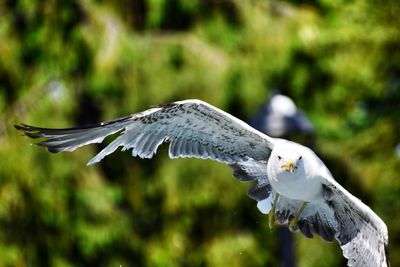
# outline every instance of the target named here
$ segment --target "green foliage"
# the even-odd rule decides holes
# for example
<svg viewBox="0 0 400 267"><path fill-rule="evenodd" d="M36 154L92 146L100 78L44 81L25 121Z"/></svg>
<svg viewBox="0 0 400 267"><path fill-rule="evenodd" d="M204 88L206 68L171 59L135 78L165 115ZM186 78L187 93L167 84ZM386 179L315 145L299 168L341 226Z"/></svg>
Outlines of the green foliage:
<svg viewBox="0 0 400 267"><path fill-rule="evenodd" d="M232 179L230 169L217 163L192 159L168 160L166 147L161 148L157 156L151 160L134 159L126 152L116 152L94 167L86 167L85 162L105 145L83 148L73 153L51 154L21 138L12 125L21 121L46 127L64 127L100 121L140 111L154 105L189 98L198 98L209 102L247 121L275 89L294 99L310 118L317 131L317 150L340 182L374 209L388 224L392 266L400 266L400 242L400 201L399 158L394 149L400 139L400 81L400 39L399 2L392 0L382 3L375 1L270 1L189 0L81 1L20 1L0 1L0 171L0 266L279 266L277 232L268 230L266 217L258 212L253 201L245 195L247 186ZM295 235L298 266L343 266L344 262L339 246Z"/></svg>

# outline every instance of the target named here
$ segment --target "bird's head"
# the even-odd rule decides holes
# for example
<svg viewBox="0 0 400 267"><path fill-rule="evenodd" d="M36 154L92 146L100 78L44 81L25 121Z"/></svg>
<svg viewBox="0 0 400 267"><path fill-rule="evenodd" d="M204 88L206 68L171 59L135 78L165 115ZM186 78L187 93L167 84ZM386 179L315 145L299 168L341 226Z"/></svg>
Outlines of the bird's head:
<svg viewBox="0 0 400 267"><path fill-rule="evenodd" d="M276 151L273 156L277 167L279 172L287 172L292 173L297 172L303 169L303 158L301 154L299 152L291 150L282 150L280 151Z"/></svg>

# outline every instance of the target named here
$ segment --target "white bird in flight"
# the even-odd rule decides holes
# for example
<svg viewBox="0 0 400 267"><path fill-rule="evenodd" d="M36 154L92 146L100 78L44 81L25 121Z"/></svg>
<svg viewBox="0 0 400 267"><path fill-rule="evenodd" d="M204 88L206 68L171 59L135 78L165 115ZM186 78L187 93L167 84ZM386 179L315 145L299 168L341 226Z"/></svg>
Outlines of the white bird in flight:
<svg viewBox="0 0 400 267"><path fill-rule="evenodd" d="M96 163L121 146L123 150L132 149L132 155L144 158L151 158L163 142L169 143L169 158L190 157L215 160L226 164L233 169L233 175L241 181L252 181L253 185L248 189L248 195L257 201L257 206L261 212L269 214L270 228L276 222L287 224L292 231L299 231L308 238L312 238L315 233L327 241L337 240L342 248L344 257L348 259L348 266L360 266L377 267L390 266L387 256L388 244L388 232L385 223L366 205L352 195L337 182L324 164L312 150L304 146L287 140L269 137L229 114L205 102L198 100L185 100L152 108L139 113L89 126L63 129L40 128L23 124L14 126L19 130L23 131L28 137L40 140L37 144L47 147L50 152L73 151L79 147L93 143L100 143L109 135L119 133L118 137L87 163L90 165Z"/></svg>

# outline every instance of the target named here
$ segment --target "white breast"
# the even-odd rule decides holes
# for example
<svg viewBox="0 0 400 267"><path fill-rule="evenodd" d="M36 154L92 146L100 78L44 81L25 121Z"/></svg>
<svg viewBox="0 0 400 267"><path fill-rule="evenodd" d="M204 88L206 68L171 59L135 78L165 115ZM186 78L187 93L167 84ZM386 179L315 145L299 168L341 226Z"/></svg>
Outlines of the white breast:
<svg viewBox="0 0 400 267"><path fill-rule="evenodd" d="M316 178L305 178L304 176L293 173L281 173L276 176L276 179L270 179L271 186L275 190L280 194L290 199L300 200L305 201L313 201L321 199L321 192L322 188L320 180Z"/></svg>

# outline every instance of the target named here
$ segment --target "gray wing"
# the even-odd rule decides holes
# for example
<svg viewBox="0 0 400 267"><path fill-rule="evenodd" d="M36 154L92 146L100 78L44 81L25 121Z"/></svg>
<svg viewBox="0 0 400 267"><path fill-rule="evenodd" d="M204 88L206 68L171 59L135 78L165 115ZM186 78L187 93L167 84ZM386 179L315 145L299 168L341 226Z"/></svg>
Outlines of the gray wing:
<svg viewBox="0 0 400 267"><path fill-rule="evenodd" d="M98 154L88 162L88 165L101 161L107 155L113 152L121 146L123 151L132 148L132 155L150 159L156 152L158 147L164 142L169 142L169 154L170 158L185 157L207 158L230 164L251 159L264 161L268 160L273 144L273 139L257 131L242 121L219 109L200 100L185 100L154 108L122 118L90 126L64 129L52 129L35 127L23 124L14 126L19 130L23 131L26 135L34 139L40 138L38 144L47 147L50 152L72 151L82 146L93 143L101 143L105 137L117 133L121 134Z"/></svg>
<svg viewBox="0 0 400 267"><path fill-rule="evenodd" d="M248 159L250 160L233 163L228 165L233 169L233 176L239 180L243 182L247 182L251 181L253 184L248 190L248 196L257 201L261 201L269 198L273 190L269 182L267 174L267 161L257 161L252 159Z"/></svg>
<svg viewBox="0 0 400 267"><path fill-rule="evenodd" d="M324 200L316 202L309 203L301 214L295 230L300 232L308 238L312 238L314 234L319 234L325 241L332 241L336 237L342 249L344 257L348 259L348 266L373 267L385 267L390 266L388 258L388 234L386 225L372 210L358 199L353 196L332 178L329 177L324 179L323 190ZM276 206L276 218L280 224L288 224L290 219L294 218L302 205L302 201L291 200L280 195L279 199ZM270 212L276 192L272 189L266 198L260 199L257 205L261 212L266 213Z"/></svg>
<svg viewBox="0 0 400 267"><path fill-rule="evenodd" d="M385 224L370 208L348 192L332 178L328 178L324 181L325 185L325 189L328 193L328 203L334 211L334 215L337 223L337 232L335 237L338 240L343 251L343 255L348 259L348 266L363 266L380 267L389 266L389 261L387 257L388 251L388 232Z"/></svg>
<svg viewBox="0 0 400 267"><path fill-rule="evenodd" d="M314 234L319 234L325 241L333 241L334 237L338 241L343 251L344 257L348 259L348 266L377 267L385 267L390 266L388 258L388 234L386 225L372 210L358 199L353 196L332 178L329 177L324 179L323 190L323 195L325 200L309 203L301 214L295 231L299 231L308 238L312 238ZM276 208L276 219L282 224L288 224L290 219L294 217L302 205L301 201L293 200L280 196ZM272 203L275 196L275 192L271 190L269 197L258 202L259 209L264 213L269 213Z"/></svg>

